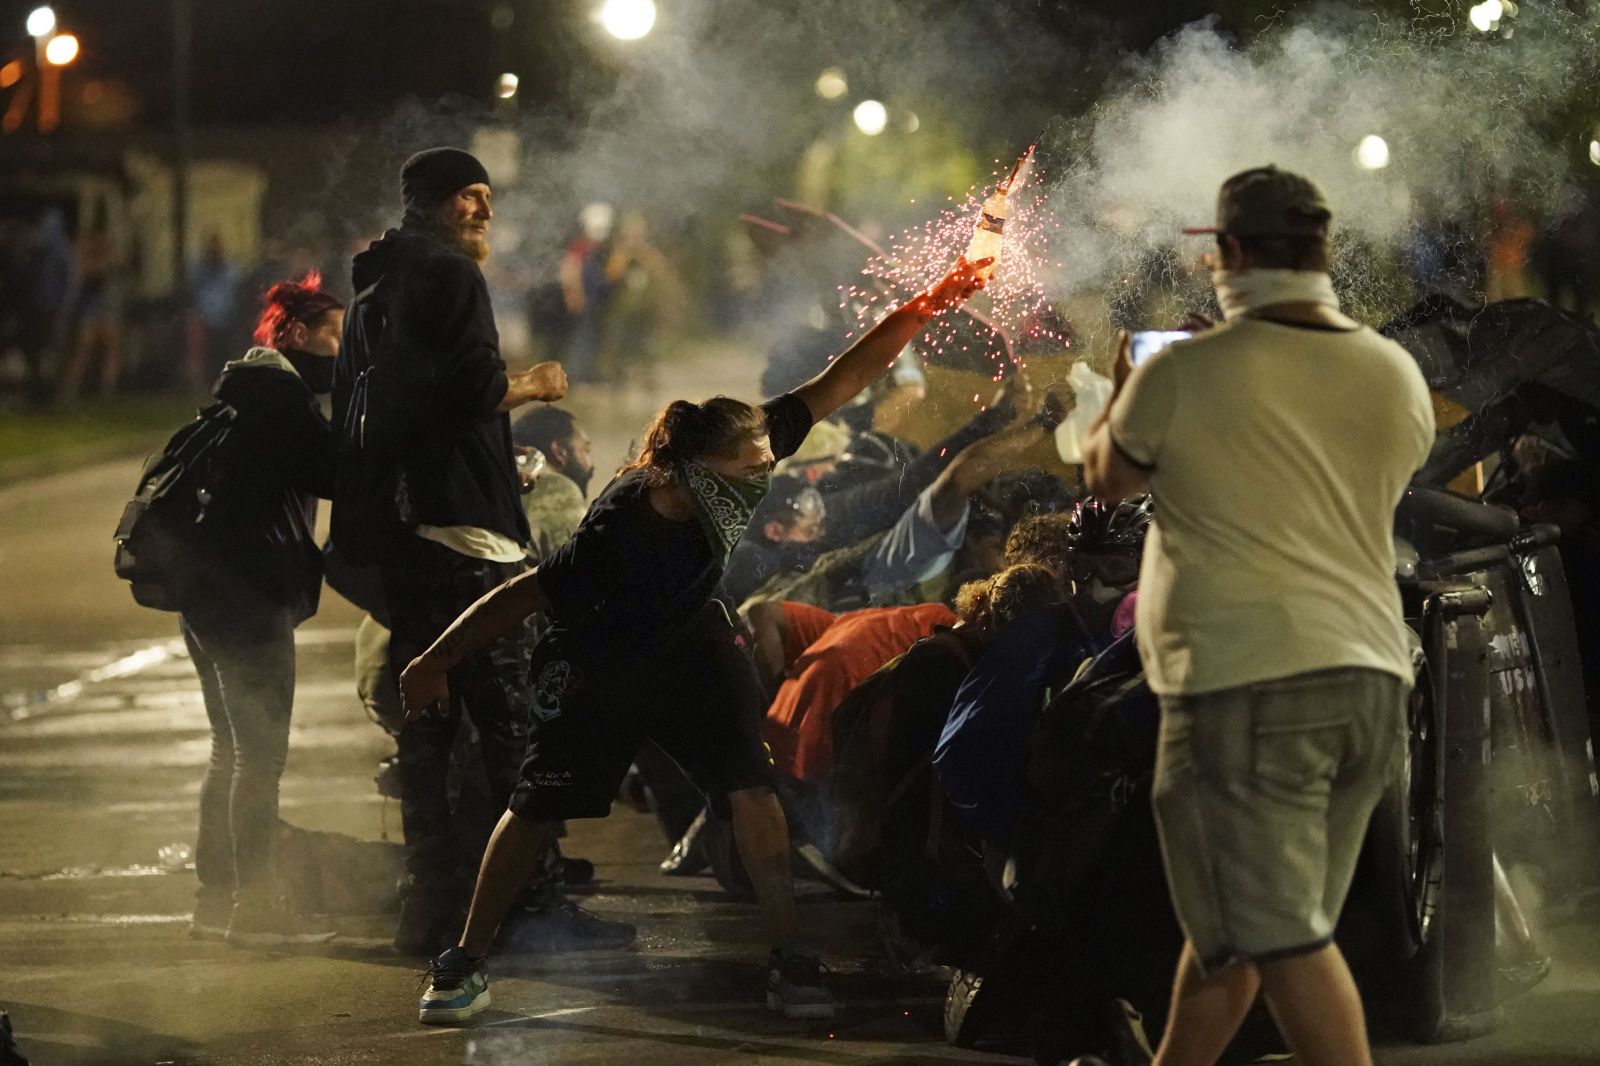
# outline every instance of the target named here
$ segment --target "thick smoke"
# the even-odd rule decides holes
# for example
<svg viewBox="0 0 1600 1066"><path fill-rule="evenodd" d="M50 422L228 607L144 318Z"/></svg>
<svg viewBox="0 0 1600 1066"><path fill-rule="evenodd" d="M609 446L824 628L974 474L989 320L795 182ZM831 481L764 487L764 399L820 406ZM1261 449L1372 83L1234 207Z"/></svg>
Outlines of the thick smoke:
<svg viewBox="0 0 1600 1066"><path fill-rule="evenodd" d="M924 132L871 141L882 174L936 142L1008 158L1046 125L1039 155L1055 233L1039 258L1045 294L1066 311L1080 340L1093 342L1109 323L1140 325L1206 299L1205 278L1194 269L1207 240L1178 236L1180 227L1212 220L1216 186L1231 172L1270 161L1306 173L1323 185L1335 213L1338 284L1352 314L1377 322L1414 298L1403 253L1419 224L1447 237L1463 295L1481 291L1479 264L1508 210L1538 226L1559 215L1588 143L1569 113L1575 88L1595 83L1600 19L1551 5L1524 4L1499 35L1480 34L1467 24L1464 11L1401 18L1370 4L1319 5L1237 37L1213 19L1185 28L1142 54L1118 55L1121 44L1095 32L1073 36L1025 5L857 4L819 0L792 11L707 0L674 4L650 37L603 56L615 72L569 108L533 107L496 123L515 132L515 179L499 188L498 262L538 276L573 232L580 206L597 199L642 213L688 275L689 291L706 296L727 283L724 237L744 211L766 212L773 196L794 195L808 145L849 146L848 103L870 93L884 99L897 119L915 107ZM486 115L457 105L412 103L396 111L382 131L384 187L403 153L429 143L468 143ZM884 187L879 218L898 226L957 188L925 189L911 207ZM810 88L820 68L838 63L850 74L850 96L830 110ZM1389 145L1389 166L1365 171L1353 159L1361 138L1376 134ZM361 207L370 234L394 217L388 192ZM931 184L950 179L922 160L917 171ZM848 221L870 225L869 208L851 209ZM824 289L852 279L818 277Z"/></svg>
<svg viewBox="0 0 1600 1066"><path fill-rule="evenodd" d="M1059 221L1059 268L1048 284L1058 293L1083 291L1132 275L1156 290L1185 282L1184 267L1207 247L1204 239L1177 236L1182 225L1211 225L1217 185L1232 172L1270 162L1311 176L1323 187L1335 216L1338 279L1356 314L1385 315L1409 297L1396 259L1417 224L1455 223L1468 255L1481 253L1481 241L1505 206L1537 222L1557 212L1570 189L1579 145L1554 142L1548 131L1576 87L1592 74L1596 19L1525 5L1511 37L1479 35L1460 20L1391 21L1358 8L1322 8L1313 16L1269 29L1242 46L1207 22L1190 26L1131 64L1123 86L1102 99L1084 122L1061 124L1046 140L1058 160L1047 204ZM1381 136L1390 150L1389 166L1369 171L1356 164L1355 149L1366 135Z"/></svg>

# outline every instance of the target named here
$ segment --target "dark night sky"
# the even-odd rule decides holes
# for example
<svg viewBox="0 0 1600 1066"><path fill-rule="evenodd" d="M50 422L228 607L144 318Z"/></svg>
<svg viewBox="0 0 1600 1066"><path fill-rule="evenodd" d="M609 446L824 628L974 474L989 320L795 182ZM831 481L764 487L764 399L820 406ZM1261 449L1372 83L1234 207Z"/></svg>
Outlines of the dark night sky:
<svg viewBox="0 0 1600 1066"><path fill-rule="evenodd" d="M606 44L587 17L600 0L194 0L194 115L199 123L322 123L373 118L407 97L433 101L457 95L487 103L495 75L506 69L522 74L522 106L562 106L605 80ZM163 125L171 105L171 0L62 0L54 5L62 28L77 33L84 46L76 77L109 77L132 84L142 100L141 122ZM1134 5L1117 0L990 0L993 6L1065 37L1091 23L1102 38L1108 30L1122 47L1143 48L1163 33L1218 6L1201 0L1148 0ZM9 55L28 45L22 22L37 0L0 0L0 49ZM933 19L968 0L895 0L895 6ZM494 30L491 17L499 6L515 14L509 29ZM762 0L737 0L739 12L760 12ZM661 19L671 19L674 0L657 0Z"/></svg>

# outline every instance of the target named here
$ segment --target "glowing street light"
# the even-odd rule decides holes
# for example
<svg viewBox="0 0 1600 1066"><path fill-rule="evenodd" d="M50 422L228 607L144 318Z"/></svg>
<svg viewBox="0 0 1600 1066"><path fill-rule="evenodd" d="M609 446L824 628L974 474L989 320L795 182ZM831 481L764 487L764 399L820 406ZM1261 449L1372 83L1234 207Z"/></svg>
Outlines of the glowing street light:
<svg viewBox="0 0 1600 1066"><path fill-rule="evenodd" d="M815 91L819 97L829 100L835 100L840 98L848 92L848 83L844 73L840 68L830 67L821 72L816 81L814 87Z"/></svg>
<svg viewBox="0 0 1600 1066"><path fill-rule="evenodd" d="M653 27L656 17L656 8L654 0L606 0L598 12L598 19L607 32L621 40L637 40L647 35Z"/></svg>
<svg viewBox="0 0 1600 1066"><path fill-rule="evenodd" d="M42 6L31 11L26 20L26 27L28 34L36 39L46 38L53 34L57 25L56 16L52 8L48 6Z"/></svg>
<svg viewBox="0 0 1600 1066"><path fill-rule="evenodd" d="M1504 18L1515 13L1515 5L1506 3L1505 0L1484 0L1469 9L1468 18L1473 27L1483 33L1489 33L1496 30Z"/></svg>
<svg viewBox="0 0 1600 1066"><path fill-rule="evenodd" d="M869 99L858 104L853 112L853 118L858 130L869 136L876 136L882 133L887 126L888 118L887 109L881 102Z"/></svg>
<svg viewBox="0 0 1600 1066"><path fill-rule="evenodd" d="M50 38L45 47L44 54L47 62L56 67L61 67L72 63L79 53L79 42L75 35L69 34L60 34Z"/></svg>
<svg viewBox="0 0 1600 1066"><path fill-rule="evenodd" d="M1355 152L1356 163L1362 168L1368 170L1379 170L1389 165L1390 153L1389 148L1384 138L1372 133L1361 140Z"/></svg>
<svg viewBox="0 0 1600 1066"><path fill-rule="evenodd" d="M1591 163L1600 167L1600 139L1591 139L1588 146L1588 157Z"/></svg>
<svg viewBox="0 0 1600 1066"><path fill-rule="evenodd" d="M497 87L497 96L501 99L512 99L516 94L519 87L519 77L513 73L504 73L499 76Z"/></svg>

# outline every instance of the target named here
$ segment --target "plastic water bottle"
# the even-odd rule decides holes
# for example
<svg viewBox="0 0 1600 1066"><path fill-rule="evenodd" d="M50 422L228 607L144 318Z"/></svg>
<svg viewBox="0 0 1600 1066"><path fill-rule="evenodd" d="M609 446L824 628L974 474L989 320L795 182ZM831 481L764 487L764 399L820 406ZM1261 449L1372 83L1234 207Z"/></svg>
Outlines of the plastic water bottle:
<svg viewBox="0 0 1600 1066"><path fill-rule="evenodd" d="M992 258L994 262L978 271L979 276L987 280L993 276L1000 264L1004 244L1003 233L1009 214L1008 195L1005 185L1000 185L985 200L965 254L967 262L976 262L985 258Z"/></svg>
<svg viewBox="0 0 1600 1066"><path fill-rule="evenodd" d="M1010 174L985 200L975 225L965 256L969 263L985 258L992 258L994 262L977 273L985 280L991 279L1000 266L1004 245L1004 230L1010 213L1009 194L1014 189L1020 189L1025 182L1032 162L1034 147L1030 147L1017 161Z"/></svg>

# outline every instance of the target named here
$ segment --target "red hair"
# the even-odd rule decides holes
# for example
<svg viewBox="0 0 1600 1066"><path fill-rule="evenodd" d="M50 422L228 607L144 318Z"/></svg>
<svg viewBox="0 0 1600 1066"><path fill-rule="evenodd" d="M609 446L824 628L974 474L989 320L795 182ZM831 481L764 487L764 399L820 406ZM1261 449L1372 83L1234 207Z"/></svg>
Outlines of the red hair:
<svg viewBox="0 0 1600 1066"><path fill-rule="evenodd" d="M343 305L329 294L321 291L321 274L313 269L297 281L284 281L272 285L262 297L263 307L253 332L253 340L260 345L277 347L290 327L297 322L310 326L331 310L342 309Z"/></svg>

